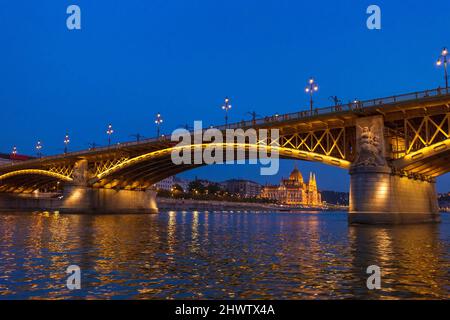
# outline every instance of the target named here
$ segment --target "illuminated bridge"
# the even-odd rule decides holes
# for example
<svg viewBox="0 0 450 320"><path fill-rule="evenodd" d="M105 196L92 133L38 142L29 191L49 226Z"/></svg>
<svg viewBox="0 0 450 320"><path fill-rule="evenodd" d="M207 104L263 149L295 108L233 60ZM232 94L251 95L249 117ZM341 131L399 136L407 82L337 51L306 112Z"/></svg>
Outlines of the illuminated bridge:
<svg viewBox="0 0 450 320"><path fill-rule="evenodd" d="M227 141L223 147L238 149L243 146L247 151L244 157L249 157L251 147L279 152L280 157L284 158L318 162L348 170L351 176L349 221L353 223L396 223L437 221L439 216L435 186L435 178L450 171L450 93L443 88L352 103L307 111L278 115L216 127L223 131L227 129L257 129L279 130L279 139L258 138L256 143L236 138L234 142ZM62 192L60 212L152 212L157 210L154 193L151 188L154 183L173 175L204 164L174 164L170 157L178 142L166 136L151 139L30 160L0 166L0 192L5 200L0 200L0 206L8 207L13 201L18 207L34 194L36 190ZM191 151L211 147L209 142L190 145Z"/></svg>

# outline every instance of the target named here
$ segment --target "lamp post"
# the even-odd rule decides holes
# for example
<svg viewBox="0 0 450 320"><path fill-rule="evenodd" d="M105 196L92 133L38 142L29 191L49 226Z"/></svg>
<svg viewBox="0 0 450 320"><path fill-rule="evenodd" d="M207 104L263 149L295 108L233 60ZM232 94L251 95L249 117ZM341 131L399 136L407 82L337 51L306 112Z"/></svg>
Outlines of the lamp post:
<svg viewBox="0 0 450 320"><path fill-rule="evenodd" d="M230 100L227 96L224 101L224 105L222 107L223 110L225 110L225 125L229 124L228 123L228 110L231 109L232 106L231 105L229 102L230 102Z"/></svg>
<svg viewBox="0 0 450 320"><path fill-rule="evenodd" d="M41 141L38 141L35 148L36 148L37 154L37 155L40 159L42 156L41 150L43 146L42 147Z"/></svg>
<svg viewBox="0 0 450 320"><path fill-rule="evenodd" d="M304 91L307 93L309 93L310 97L310 110L312 116L313 108L313 93L318 91L318 87L317 83L315 83L314 79L311 77L308 82L308 84Z"/></svg>
<svg viewBox="0 0 450 320"><path fill-rule="evenodd" d="M108 146L112 145L111 144L111 136L114 132L113 128L112 130L112 125L110 124L109 123L108 128L106 132L108 135Z"/></svg>
<svg viewBox="0 0 450 320"><path fill-rule="evenodd" d="M448 82L447 63L448 48L443 48L439 57L436 63L437 66L439 66L443 65L444 67L445 82L446 86L446 90L448 93Z"/></svg>
<svg viewBox="0 0 450 320"><path fill-rule="evenodd" d="M163 121L163 120L160 113L157 113L155 121L155 123L157 127L157 138L161 137L160 136L160 126Z"/></svg>
<svg viewBox="0 0 450 320"><path fill-rule="evenodd" d="M64 141L65 146L64 151L65 155L68 151L68 145L70 142L69 135L66 133Z"/></svg>

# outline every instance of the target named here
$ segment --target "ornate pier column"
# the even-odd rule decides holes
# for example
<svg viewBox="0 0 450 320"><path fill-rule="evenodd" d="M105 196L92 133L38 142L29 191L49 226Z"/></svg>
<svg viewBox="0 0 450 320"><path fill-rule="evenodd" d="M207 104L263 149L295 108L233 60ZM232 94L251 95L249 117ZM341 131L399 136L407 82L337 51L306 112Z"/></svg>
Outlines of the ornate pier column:
<svg viewBox="0 0 450 320"><path fill-rule="evenodd" d="M360 117L356 122L356 158L350 170L350 194L349 223L354 224L396 224L438 222L439 218L437 195L434 182L425 181L397 175L393 173L386 160L386 151L384 135L384 122L382 116Z"/></svg>
<svg viewBox="0 0 450 320"><path fill-rule="evenodd" d="M141 191L91 188L88 184L89 177L88 164L88 160L80 160L74 165L73 182L64 186L62 206L59 210L63 213L109 214L136 213L157 213L156 196L156 192L152 191Z"/></svg>

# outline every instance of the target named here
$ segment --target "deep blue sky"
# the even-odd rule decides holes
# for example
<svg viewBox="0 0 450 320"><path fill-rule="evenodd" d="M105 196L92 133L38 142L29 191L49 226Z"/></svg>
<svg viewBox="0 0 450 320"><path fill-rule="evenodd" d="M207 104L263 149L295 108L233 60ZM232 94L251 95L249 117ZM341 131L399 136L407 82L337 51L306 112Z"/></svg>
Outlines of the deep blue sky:
<svg viewBox="0 0 450 320"><path fill-rule="evenodd" d="M313 1L260 0L244 1L179 0L125 1L60 0L20 1L2 1L0 8L0 103L1 129L0 150L8 153L15 144L21 153L34 153L35 140L42 139L45 154L62 152L64 135L68 129L72 141L70 149L86 149L88 142L106 143L105 128L110 121L116 131L114 141L131 140L130 134L138 132L146 136L155 136L154 116L159 110L164 118L164 131L171 132L176 126L202 119L207 125L223 123L222 99L227 95L232 99L231 122L247 118L246 112L256 110L261 116L307 109L308 97L304 92L306 81L313 74L321 87L316 97L318 106L329 105L329 95L337 95L344 100L371 98L436 87L443 83L443 73L433 65L442 46L450 46L450 2L441 0ZM275 177L260 177L255 166L216 166L188 172L185 176L209 177L216 180L238 176L264 182L274 182L291 170L292 162L283 162L280 174ZM309 170L317 171L320 189L348 190L347 172L316 164L298 162L305 176ZM66 27L66 8L71 4L80 5L82 13L82 31L69 31ZM382 8L382 31L371 31L366 28L366 8L372 3ZM448 174L438 180L438 190L450 190L450 178Z"/></svg>

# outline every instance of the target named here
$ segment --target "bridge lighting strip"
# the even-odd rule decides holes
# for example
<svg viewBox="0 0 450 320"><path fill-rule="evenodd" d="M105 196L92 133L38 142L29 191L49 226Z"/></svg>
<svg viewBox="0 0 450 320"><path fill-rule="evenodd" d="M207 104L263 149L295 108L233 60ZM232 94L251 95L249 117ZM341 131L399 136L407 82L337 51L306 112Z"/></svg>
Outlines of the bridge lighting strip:
<svg viewBox="0 0 450 320"><path fill-rule="evenodd" d="M0 176L0 180L7 179L7 178L19 175L32 175L32 174L52 177L56 179L69 182L74 180L72 178L53 172L44 170L34 169L26 169L24 170L20 170L11 172L1 175Z"/></svg>

